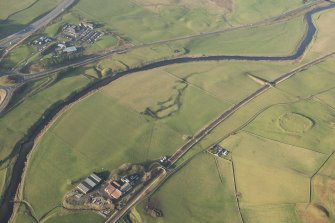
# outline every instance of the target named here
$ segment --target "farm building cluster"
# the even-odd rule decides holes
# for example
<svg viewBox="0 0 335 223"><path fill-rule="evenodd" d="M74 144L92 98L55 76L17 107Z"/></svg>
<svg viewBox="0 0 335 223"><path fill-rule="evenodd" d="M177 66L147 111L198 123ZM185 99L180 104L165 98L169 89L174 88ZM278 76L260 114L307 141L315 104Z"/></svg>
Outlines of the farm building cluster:
<svg viewBox="0 0 335 223"><path fill-rule="evenodd" d="M102 186L104 192L112 199L116 199L116 200L120 198L124 195L128 193L139 179L139 175L135 174L136 175L127 176L123 176L119 179L106 181ZM98 186L102 181L103 180L99 177L94 173L93 173L83 181L79 184L77 185L76 189L80 192L82 193L77 196L78 197L82 197L80 196L85 195L90 192Z"/></svg>
<svg viewBox="0 0 335 223"><path fill-rule="evenodd" d="M226 149L219 145L215 145L215 146L209 149L208 152L218 157L222 157L227 158L230 153L230 151Z"/></svg>
<svg viewBox="0 0 335 223"><path fill-rule="evenodd" d="M135 183L139 178L139 176L138 175L134 175L129 177L124 176L119 180L112 180L108 181L106 186L105 187L104 191L113 199L117 199L116 200L120 198L124 195L128 193L132 188Z"/></svg>
<svg viewBox="0 0 335 223"><path fill-rule="evenodd" d="M69 208L78 209L76 208L90 209L97 210L102 216L107 217L113 213L114 209L118 209L122 207L127 202L129 198L131 193L135 193L138 189L143 179L142 179L140 174L134 174L126 175L119 177L115 178L113 177L109 179L104 180L96 174L92 172L92 174L79 183L78 185L65 196L65 201L64 205Z"/></svg>
<svg viewBox="0 0 335 223"><path fill-rule="evenodd" d="M53 53L56 57L56 55L73 53L77 52L82 48L78 48L73 44L75 43L62 41L63 42L58 41L55 39L48 36L42 35L44 36L39 37L31 42L31 45L35 46L40 53L47 55L45 54Z"/></svg>
<svg viewBox="0 0 335 223"><path fill-rule="evenodd" d="M101 39L104 34L96 30L96 25L92 22L82 22L78 25L70 24L66 23L60 28L59 34L54 37L52 37L45 35L40 36L33 40L30 44L36 47L38 51L46 54L52 53L54 57L62 54L70 54L82 51L89 45L90 45Z"/></svg>

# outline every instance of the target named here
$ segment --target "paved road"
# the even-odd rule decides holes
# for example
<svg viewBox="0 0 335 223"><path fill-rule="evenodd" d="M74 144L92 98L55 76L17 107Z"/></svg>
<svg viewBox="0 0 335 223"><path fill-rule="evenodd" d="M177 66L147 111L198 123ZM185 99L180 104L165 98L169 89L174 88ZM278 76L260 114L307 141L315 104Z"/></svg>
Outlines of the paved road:
<svg viewBox="0 0 335 223"><path fill-rule="evenodd" d="M161 167L156 168L161 172L151 181L151 183L141 190L141 192L135 195L128 203L126 207L129 207L127 208L123 208L120 210L115 212L106 222L107 223L112 223L116 222L122 218L128 211L129 209L135 205L145 197L151 193L152 189L152 188L156 188L155 185L156 184L160 183L159 182L166 174L167 173L165 169Z"/></svg>
<svg viewBox="0 0 335 223"><path fill-rule="evenodd" d="M68 8L76 1L74 0L64 0L64 1L59 4L59 5L46 15L34 22L24 29L5 38L0 40L0 47L6 49L5 53L2 57L2 58L12 49L30 36L38 30L45 26L49 23L56 18Z"/></svg>
<svg viewBox="0 0 335 223"><path fill-rule="evenodd" d="M5 108L6 108L9 103L11 98L12 98L14 91L15 87L4 87L0 86L0 88L6 91L6 96L4 100L0 103L0 116L2 112Z"/></svg>

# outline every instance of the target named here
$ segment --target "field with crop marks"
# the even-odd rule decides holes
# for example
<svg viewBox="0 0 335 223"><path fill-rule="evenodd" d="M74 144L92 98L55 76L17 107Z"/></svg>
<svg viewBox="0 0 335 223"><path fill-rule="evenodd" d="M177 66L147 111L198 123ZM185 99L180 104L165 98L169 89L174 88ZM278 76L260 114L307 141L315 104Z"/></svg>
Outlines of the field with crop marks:
<svg viewBox="0 0 335 223"><path fill-rule="evenodd" d="M62 205L65 194L91 173L108 173L126 163L149 163L173 154L188 140L197 140L195 135L223 113L237 104L242 106L169 168L181 167L148 199L143 199L129 214L132 223L174 223L178 222L207 223L335 223L334 201L335 185L335 138L335 93L334 56L304 69L283 83L272 83L275 79L316 58L335 51L333 21L335 17L335 10L331 9L312 16L317 29L316 35L303 56L294 61L217 61L180 63L126 75L101 88L70 106L57 117L36 141L28 160L21 184L20 202L14 219L14 223L30 223L38 221L48 223L105 222L103 218L95 212L66 210ZM51 107L93 82L127 69L158 61L179 57L218 55L282 56L293 54L306 34L306 22L302 14L256 27L252 24L299 7L310 1L210 0L79 0L73 7L40 32L54 37L65 22L77 24L83 20L96 22L101 32L106 32L103 38L87 49L87 53L94 53L116 47L131 47L124 53L119 53L85 67L26 84L14 96L15 105L0 118L0 193L7 185L12 163L18 151L13 149L19 140L25 137ZM13 5L0 0L0 22L1 36L18 30L37 17L50 10L61 0L25 0ZM3 68L12 68L23 63L36 53L36 49L28 45L22 45L11 52ZM204 150L215 143L231 152L228 156L218 157ZM164 217L150 218L145 209L148 203L162 210ZM251 26L230 32L201 36L194 36L246 24ZM240 102L265 85L269 86L268 90L245 104ZM189 39L151 44L150 43L189 35ZM141 48L136 45L149 43ZM41 58L36 56L32 60L37 61ZM120 220L129 223L127 219Z"/></svg>
<svg viewBox="0 0 335 223"><path fill-rule="evenodd" d="M329 154L333 149L334 138L332 136L335 132L334 127L332 123L333 121L334 110L319 102L313 101L302 101L304 102L299 102L289 105L280 105L272 107L262 114L246 128L246 130L269 139L280 141L288 144L302 147L326 154ZM289 123L286 126L289 130L283 128L280 124L283 115L290 113L291 112L297 113L303 116L304 120L303 123L300 118L298 119L294 119ZM305 120L309 120L307 122L312 122L313 124L306 129L306 126ZM295 132L291 130L297 129L299 130ZM311 123L306 124L310 125Z"/></svg>
<svg viewBox="0 0 335 223"><path fill-rule="evenodd" d="M234 165L237 192L241 209L245 222L280 222L292 222L296 223L309 222L311 218L316 222L332 222L334 214L332 210L333 206L333 192L334 184L332 179L334 163L333 147L334 143L333 134L334 129L333 88L333 84L331 72L333 65L332 58L326 61L301 72L290 80L269 91L244 107L219 127L206 139L202 142L203 148L218 140L226 134L236 129L238 133L231 136L222 141L220 145L232 152L231 158ZM158 203L162 209L170 212L170 208L162 205L170 200L170 196L180 190L180 185L169 186L173 180L163 186L155 196L160 198ZM143 217L145 222L176 222L165 217L154 221ZM184 189L182 196L185 203L189 189ZM176 214L182 207L177 207L172 209ZM315 82L311 80L317 75L321 76ZM184 180L193 179L190 173ZM304 92L304 87L297 83L306 83ZM249 123L246 127L242 127L244 123ZM312 187L309 186L312 179ZM189 205L194 208L197 205ZM138 206L138 210L144 206ZM185 72L184 77L188 77Z"/></svg>

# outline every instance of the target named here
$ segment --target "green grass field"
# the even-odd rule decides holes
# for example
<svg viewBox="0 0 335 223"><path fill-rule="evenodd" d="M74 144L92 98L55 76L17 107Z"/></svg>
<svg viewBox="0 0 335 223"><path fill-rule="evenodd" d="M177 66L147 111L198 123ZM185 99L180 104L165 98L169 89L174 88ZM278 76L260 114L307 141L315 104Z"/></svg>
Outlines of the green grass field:
<svg viewBox="0 0 335 223"><path fill-rule="evenodd" d="M296 103L289 105L279 105L271 108L262 114L246 128L246 130L267 138L283 142L288 144L302 147L323 153L328 155L333 149L334 139L332 136L335 132L332 124L334 111L328 107L318 102L312 101L304 101L302 102ZM287 114L288 112L292 112L301 114L314 122L313 127L306 131L295 132L289 131L285 131L279 124L279 120L281 116ZM301 122L295 123L294 119L290 125L296 125ZM291 128L297 128L297 126L293 126ZM303 125L298 127L302 129Z"/></svg>
<svg viewBox="0 0 335 223"><path fill-rule="evenodd" d="M0 151L1 157L7 157L12 150L16 142L26 134L28 130L42 115L51 105L60 100L64 99L71 93L77 89L81 88L89 83L88 79L82 76L75 76L70 76L55 84L54 84L40 93L36 94L37 92L31 95L28 94L26 99L7 113L6 116L0 118L1 130L0 128L2 140L1 138ZM38 83L34 86L30 86L32 89L37 87Z"/></svg>
<svg viewBox="0 0 335 223"><path fill-rule="evenodd" d="M288 205L283 204L285 205L263 206L259 206L247 208L243 210L243 214L245 218L245 222L270 223L268 222L275 223L287 223L285 222L294 223L302 223L302 222L299 215L297 206L294 204L286 204Z"/></svg>
<svg viewBox="0 0 335 223"><path fill-rule="evenodd" d="M235 170L237 189L240 194L240 201L243 208L250 205L270 205L277 204L300 203L304 203L308 202L309 196L309 177L300 174L296 172L257 163L254 160L233 155Z"/></svg>
<svg viewBox="0 0 335 223"><path fill-rule="evenodd" d="M8 170L8 166L12 158L10 155L18 141L28 134L29 130L42 116L45 111L56 102L64 99L69 96L72 92L85 86L90 82L87 78L73 74L75 75L61 79L57 82L53 83L54 78L47 78L47 80L42 80L31 84L21 91L21 96L16 98L19 103L14 107L4 116L0 118L0 156L2 160L9 158L2 166L0 182L2 193L2 186L6 179L4 178ZM24 97L24 101L20 101L20 97Z"/></svg>
<svg viewBox="0 0 335 223"><path fill-rule="evenodd" d="M5 0L1 0L0 3L0 9L1 7L0 15L1 13L0 19L3 20L7 19L7 17L16 12L19 11L23 10L28 7L33 3L36 1L34 0L25 0L21 1L9 2Z"/></svg>
<svg viewBox="0 0 335 223"><path fill-rule="evenodd" d="M10 55L9 59L11 64L16 64L21 63L33 56L33 54L37 53L37 51L35 47L33 46L27 45L23 45L13 50L10 54Z"/></svg>
<svg viewBox="0 0 335 223"><path fill-rule="evenodd" d="M70 183L87 175L92 171L99 171L103 168L111 170L126 162L142 162L158 158L162 155L171 154L182 144L184 135L191 135L227 108L227 105L204 91L191 85L183 92L180 110L166 119L156 120L140 114L145 108L169 97L178 78L163 71L153 70L122 78L118 80L76 105L51 127L34 152L28 172L25 185L24 196L32 205L38 217L59 204L66 191L74 185ZM45 169L51 170L55 174L51 180L46 173ZM150 89L155 91L156 95L145 93L144 89ZM58 166L58 160L62 160L63 166ZM212 108L204 111L203 106ZM122 95L126 88L128 93ZM40 184L41 180L48 183ZM196 113L196 118L191 115ZM100 154L105 154L103 159Z"/></svg>
<svg viewBox="0 0 335 223"><path fill-rule="evenodd" d="M245 29L232 32L209 36L193 38L187 41L182 41L182 43L174 43L177 44L183 44L185 48L189 50L189 54L198 55L248 55L255 56L266 55L270 56L289 55L293 53L299 44L304 35L305 29L306 31L305 23L302 16L286 21L256 28Z"/></svg>
<svg viewBox="0 0 335 223"><path fill-rule="evenodd" d="M330 90L322 94L317 95L316 97L317 99L323 101L321 102L325 103L330 106L334 108L335 106L335 89L331 89L333 90Z"/></svg>
<svg viewBox="0 0 335 223"><path fill-rule="evenodd" d="M15 222L20 223L34 223L35 221L29 214L29 212L26 207L25 205L20 205L15 217Z"/></svg>
<svg viewBox="0 0 335 223"><path fill-rule="evenodd" d="M133 1L128 0L124 1L108 0L100 0L98 4L87 0L83 0L75 7L74 11L79 13L91 19L101 21L120 35L130 39L133 43L148 42L155 40L178 36L201 31L205 31L211 29L216 28L223 23L223 19L219 19L218 13L212 14L206 7L201 9L199 3L196 8L191 9L179 5L175 5L172 7L163 7L159 14L151 10L144 7L142 2L136 3ZM100 5L105 5L101 9Z"/></svg>
<svg viewBox="0 0 335 223"><path fill-rule="evenodd" d="M327 157L326 155L302 148L282 143L279 141L270 140L247 133L242 131L241 133L232 136L222 142L221 144L224 148L228 148L232 153L234 157L242 158L251 160L258 164L298 173L307 176L312 176Z"/></svg>
<svg viewBox="0 0 335 223"><path fill-rule="evenodd" d="M11 1L1 0L0 3L1 12L0 10L1 19L8 19L4 21L0 21L0 26L1 32L0 37L4 37L17 31L21 29L31 22L35 19L53 9L61 0L38 0L34 1L30 0L17 0Z"/></svg>
<svg viewBox="0 0 335 223"><path fill-rule="evenodd" d="M334 166L335 168L335 157L333 153L329 158L322 168L321 168L317 174L313 179L312 184L312 203L313 205L306 209L304 213L306 217L310 217L312 219L322 219L326 222L333 222L335 219L335 213L334 209L335 203L334 201L335 197L333 191L335 183L334 179L335 175Z"/></svg>
<svg viewBox="0 0 335 223"><path fill-rule="evenodd" d="M56 214L45 221L43 222L48 223L72 223L76 222L85 223L101 223L105 222L105 219L101 216L95 213L82 211L84 212L79 212L71 214Z"/></svg>
<svg viewBox="0 0 335 223"><path fill-rule="evenodd" d="M100 90L96 93L73 107L60 118L46 134L38 145L29 164L24 190L24 197L34 208L37 218L59 204L66 191L75 185L71 182L75 182L93 171L110 170L114 169L126 162L142 162L158 158L162 155L171 154L180 146L187 136L192 135L220 114L230 106L260 87L257 83L244 74L248 72L274 77L289 67L285 64L278 65L278 71L272 70L267 64L258 65L251 63L234 62L230 64L226 63L209 62L207 63L193 63L182 66L178 65L138 73L121 78ZM182 79L186 80L188 85L182 92L179 110L168 117L157 120L142 114L147 107L158 106L162 102L170 98ZM237 92L232 90L242 85L248 85L249 87ZM49 171L53 172L53 177L49 178ZM58 165L58 160L62 160L62 166ZM102 158L101 154L105 154Z"/></svg>
<svg viewBox="0 0 335 223"><path fill-rule="evenodd" d="M203 32L225 28L229 27L231 23L235 24L248 23L260 20L272 16L277 15L291 9L301 6L302 2L298 0L282 2L274 1L268 1L265 5L258 0L246 1L238 1L234 2L234 8L232 13L229 12L231 7L229 1L224 2L218 6L214 1L193 1L185 0L176 4L170 1L133 1L127 0L122 2L114 0L110 1L102 0L97 4L87 0L83 0L75 7L74 11L84 15L92 19L101 21L121 35L131 39L132 43L148 42L160 39L167 39L172 37ZM106 6L101 9L100 5Z"/></svg>
<svg viewBox="0 0 335 223"><path fill-rule="evenodd" d="M234 191L231 163L222 159L218 159L216 164L214 157L208 154L201 154L190 162L188 166L178 172L151 198L154 203L163 210L164 217L155 220L144 214L144 204L138 206L137 209L141 214L143 223L154 223L152 222L163 223L187 222L200 223L209 222L214 223L218 222L241 223L238 211Z"/></svg>
<svg viewBox="0 0 335 223"><path fill-rule="evenodd" d="M300 98L308 98L314 96L318 97L318 94L325 93L329 90L335 87L335 77L333 73L335 58L331 56L328 60L314 66L309 69L298 74L283 84L278 86L278 88L290 94Z"/></svg>
<svg viewBox="0 0 335 223"><path fill-rule="evenodd" d="M284 1L268 0L270 1L254 0L247 1L241 0L234 0L234 12L229 19L232 23L236 23L243 24L261 20L267 18L281 14L294 8L298 7L302 5L303 1L300 0Z"/></svg>

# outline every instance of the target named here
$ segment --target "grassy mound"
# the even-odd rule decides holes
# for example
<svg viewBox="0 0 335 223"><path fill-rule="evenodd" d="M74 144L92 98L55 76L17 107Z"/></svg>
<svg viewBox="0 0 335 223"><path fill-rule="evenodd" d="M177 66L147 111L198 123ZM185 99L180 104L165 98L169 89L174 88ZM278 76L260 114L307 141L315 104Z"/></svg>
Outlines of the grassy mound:
<svg viewBox="0 0 335 223"><path fill-rule="evenodd" d="M314 120L301 114L295 113L287 113L283 115L278 119L278 121L279 127L284 131L290 133L303 133L307 131L313 127L315 123L314 124Z"/></svg>

